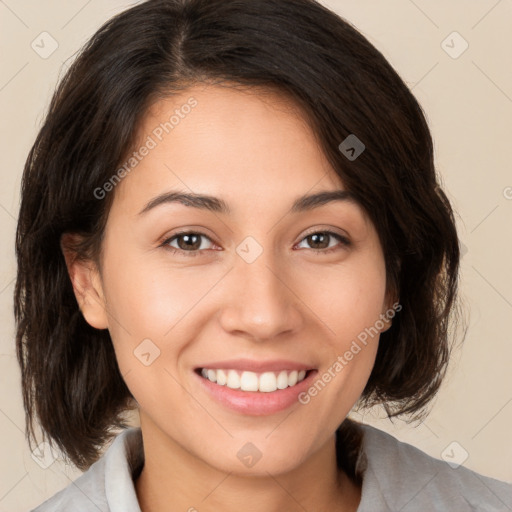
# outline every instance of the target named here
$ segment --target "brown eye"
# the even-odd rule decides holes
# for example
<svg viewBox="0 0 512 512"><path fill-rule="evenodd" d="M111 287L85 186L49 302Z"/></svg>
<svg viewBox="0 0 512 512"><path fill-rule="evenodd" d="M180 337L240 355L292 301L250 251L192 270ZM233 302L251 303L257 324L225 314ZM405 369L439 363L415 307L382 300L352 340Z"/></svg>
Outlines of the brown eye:
<svg viewBox="0 0 512 512"><path fill-rule="evenodd" d="M212 241L205 234L196 232L182 232L174 235L163 242L162 246L170 250L174 253L179 253L188 256L194 256L198 255L200 250L206 250L206 247L201 247L203 238ZM170 244L174 242L177 243L178 248Z"/></svg>
<svg viewBox="0 0 512 512"><path fill-rule="evenodd" d="M310 249L317 253L322 254L330 253L339 249L350 245L350 241L337 233L330 231L320 231L309 234L302 240L307 242ZM333 239L339 240L339 244L333 246L330 244Z"/></svg>

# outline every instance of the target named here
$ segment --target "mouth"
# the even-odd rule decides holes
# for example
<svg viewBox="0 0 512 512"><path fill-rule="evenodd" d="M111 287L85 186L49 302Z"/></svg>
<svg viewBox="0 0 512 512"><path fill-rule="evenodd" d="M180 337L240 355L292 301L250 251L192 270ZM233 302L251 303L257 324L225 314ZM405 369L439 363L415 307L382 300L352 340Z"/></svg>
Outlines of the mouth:
<svg viewBox="0 0 512 512"><path fill-rule="evenodd" d="M218 386L249 393L272 393L295 387L309 377L317 369L287 370L285 369L277 371L255 372L249 370L204 368L195 368L195 373L205 380Z"/></svg>
<svg viewBox="0 0 512 512"><path fill-rule="evenodd" d="M206 368L196 368L193 373L197 376L199 390L224 409L248 416L265 416L284 411L300 402L299 398L311 386L318 371L317 369L304 369L255 372L245 370Z"/></svg>

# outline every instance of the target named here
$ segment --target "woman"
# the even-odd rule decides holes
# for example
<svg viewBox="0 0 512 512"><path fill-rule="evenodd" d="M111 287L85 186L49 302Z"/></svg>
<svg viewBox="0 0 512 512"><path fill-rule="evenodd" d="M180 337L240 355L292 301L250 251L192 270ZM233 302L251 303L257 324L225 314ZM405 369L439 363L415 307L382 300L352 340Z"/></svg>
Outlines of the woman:
<svg viewBox="0 0 512 512"><path fill-rule="evenodd" d="M15 295L18 358L21 366L28 433L36 418L45 433L85 475L35 510L188 511L403 510L506 510L512 506L512 486L461 467L456 469L378 430L346 418L352 407L382 404L390 416L420 417L442 383L450 352L449 323L456 318L459 246L451 207L437 180L430 133L419 104L383 56L355 28L315 1L148 0L106 22L83 49L58 88L25 167L17 237L18 274ZM117 428L125 428L124 412L137 409L142 427L122 430L104 455L100 453Z"/></svg>

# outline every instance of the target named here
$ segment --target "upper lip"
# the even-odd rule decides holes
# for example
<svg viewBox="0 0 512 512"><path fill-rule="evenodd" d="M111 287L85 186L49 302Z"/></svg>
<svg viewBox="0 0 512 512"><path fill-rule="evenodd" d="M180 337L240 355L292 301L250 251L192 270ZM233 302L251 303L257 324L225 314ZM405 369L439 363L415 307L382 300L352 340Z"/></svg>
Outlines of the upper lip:
<svg viewBox="0 0 512 512"><path fill-rule="evenodd" d="M228 360L206 363L197 368L216 369L231 369L243 371L244 370L255 372L277 371L284 370L310 370L315 368L311 365L293 361L281 359L277 360L257 361L253 359L238 359L234 360Z"/></svg>

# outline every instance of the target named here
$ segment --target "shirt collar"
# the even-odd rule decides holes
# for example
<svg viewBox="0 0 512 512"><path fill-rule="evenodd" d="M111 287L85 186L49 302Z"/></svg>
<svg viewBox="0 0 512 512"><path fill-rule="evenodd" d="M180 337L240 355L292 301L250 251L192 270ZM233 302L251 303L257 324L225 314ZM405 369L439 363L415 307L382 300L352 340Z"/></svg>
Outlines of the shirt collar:
<svg viewBox="0 0 512 512"><path fill-rule="evenodd" d="M140 472L144 463L144 456L142 435L140 427L128 429L119 434L109 448L105 463L105 491L108 504L111 512L141 512L138 501L135 489L134 479Z"/></svg>
<svg viewBox="0 0 512 512"><path fill-rule="evenodd" d="M134 483L144 464L144 454L142 433L140 427L132 427L123 431L117 436L108 450L105 459L105 494L111 512L141 512L137 497ZM364 495L368 485L364 478L367 468L367 459L364 449L364 442L362 425L350 420L345 420L336 433L336 447L338 455L338 466L349 472L354 472L361 479L363 487L362 491ZM342 455L346 449L344 441L353 443L352 458L342 460ZM366 509L359 506L358 512ZM389 510L383 507L382 511ZM386 506L384 500L382 504Z"/></svg>

